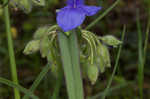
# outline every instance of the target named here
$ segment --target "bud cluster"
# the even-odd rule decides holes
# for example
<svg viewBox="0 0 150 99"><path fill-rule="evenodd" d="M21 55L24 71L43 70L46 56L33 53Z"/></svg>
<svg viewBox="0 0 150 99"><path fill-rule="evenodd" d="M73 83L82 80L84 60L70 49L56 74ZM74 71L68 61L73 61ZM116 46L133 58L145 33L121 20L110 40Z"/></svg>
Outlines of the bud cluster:
<svg viewBox="0 0 150 99"><path fill-rule="evenodd" d="M102 37L98 36L91 32L86 30L82 30L77 32L77 33L80 32L81 34L79 38L80 56L80 60L82 75L84 79L88 78L91 82L93 85L96 82L100 73L104 73L106 68L111 67L110 53L109 52L108 46L116 47L120 44L122 44L122 42L116 38L110 35L104 36ZM59 51L57 35L57 31L60 31L60 28L56 25L52 26L44 26L39 28L35 33L32 40L26 45L24 52L24 54L31 54L35 52L40 51L41 55L43 58L47 58L48 62L51 62L51 70L53 74L57 77L59 70L61 66L60 51ZM69 36L69 34L65 34L68 36Z"/></svg>

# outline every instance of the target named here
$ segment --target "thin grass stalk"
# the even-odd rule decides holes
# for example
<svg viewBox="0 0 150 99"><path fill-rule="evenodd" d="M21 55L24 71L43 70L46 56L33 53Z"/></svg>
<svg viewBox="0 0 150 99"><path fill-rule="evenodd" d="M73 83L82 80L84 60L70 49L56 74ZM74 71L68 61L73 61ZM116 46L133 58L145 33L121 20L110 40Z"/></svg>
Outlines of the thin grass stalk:
<svg viewBox="0 0 150 99"><path fill-rule="evenodd" d="M13 82L6 79L0 77L0 83L10 86L10 87L15 88L20 91L24 93L24 94L28 94L30 98L31 97L33 99L39 99L37 96L33 95L34 94L21 86Z"/></svg>
<svg viewBox="0 0 150 99"><path fill-rule="evenodd" d="M17 72L16 68L15 57L14 53L13 44L12 36L10 26L10 22L9 11L8 6L7 4L4 8L4 15L6 30L7 34L8 46L9 55L10 61L10 66L12 79L15 84L18 84ZM14 89L14 95L15 99L20 99L20 95L19 91L15 88ZM8 2L8 0L4 0L4 4Z"/></svg>
<svg viewBox="0 0 150 99"><path fill-rule="evenodd" d="M117 57L115 63L115 64L112 75L111 74L111 78L110 78L106 88L104 91L104 93L102 97L102 99L105 99L107 95L108 91L109 93L109 89L111 85L111 84L116 72L118 65L121 52L122 48L122 45L120 45L117 55ZM124 41L125 34L126 30L126 26L124 26L122 34L122 39L120 40Z"/></svg>
<svg viewBox="0 0 150 99"><path fill-rule="evenodd" d="M112 6L111 6L107 9L105 10L107 11L105 11L97 18L90 24L84 29L88 29L86 30L90 29L96 24L109 13L119 2L121 0L115 0L117 1L113 3Z"/></svg>
<svg viewBox="0 0 150 99"><path fill-rule="evenodd" d="M149 21L147 26L146 33L145 38L146 36L145 40L144 49L144 65L145 63L147 51L148 42L149 38L149 33L150 25L150 21Z"/></svg>
<svg viewBox="0 0 150 99"><path fill-rule="evenodd" d="M114 92L116 96L117 89L118 90L122 88L126 87L130 85L134 85L136 83L133 81L129 81L131 82L124 82L118 85L114 86L113 87L109 89L109 92L107 96L113 95L113 91ZM100 97L104 95L104 92L101 92L93 96L88 98L89 99L100 99ZM118 93L119 95L119 92Z"/></svg>
<svg viewBox="0 0 150 99"><path fill-rule="evenodd" d="M146 59L147 49L149 37L149 34L150 30L149 32L150 28L150 7L149 9L148 12L149 10L148 15L148 21L147 25L145 38L144 47L144 53L143 58L144 56L143 63L145 66Z"/></svg>
<svg viewBox="0 0 150 99"><path fill-rule="evenodd" d="M137 10L137 24L138 38L138 79L139 91L140 99L143 99L143 87L144 73L143 75L144 71L144 67L143 56L143 50L142 45L143 43L142 38L142 34L140 21L139 16L139 10Z"/></svg>
<svg viewBox="0 0 150 99"><path fill-rule="evenodd" d="M73 71L75 83L76 93L76 97L77 95L76 99L84 99L83 88L81 72L80 68L79 53L79 48L78 43L76 30L71 30L73 31L70 31L69 41L69 45L71 54L72 64Z"/></svg>
<svg viewBox="0 0 150 99"><path fill-rule="evenodd" d="M51 97L51 99L58 99L59 98L59 94L62 83L63 77L63 70L62 65L60 61L60 56L58 56L54 55L56 56L52 55L54 56L56 61L57 61L56 66L58 66L58 72L57 70L58 74L58 75L56 79L56 83L54 87L53 93ZM54 52L55 54L54 50L51 50L53 54Z"/></svg>
<svg viewBox="0 0 150 99"><path fill-rule="evenodd" d="M52 97L52 99L58 99L59 97L59 93L61 85L63 78L62 71L60 71L58 76L54 90Z"/></svg>
<svg viewBox="0 0 150 99"><path fill-rule="evenodd" d="M63 65L64 72L66 81L67 90L69 99L77 99L76 96L75 86L75 82L73 72L71 58L69 46L68 41L68 37L62 32L58 32L58 38L61 55L61 57Z"/></svg>
<svg viewBox="0 0 150 99"><path fill-rule="evenodd" d="M40 73L36 79L33 83L29 90L32 92L34 92L34 91L38 86L42 80L48 72L50 69L50 64L47 64ZM27 94L21 99L28 99L29 98L29 94Z"/></svg>

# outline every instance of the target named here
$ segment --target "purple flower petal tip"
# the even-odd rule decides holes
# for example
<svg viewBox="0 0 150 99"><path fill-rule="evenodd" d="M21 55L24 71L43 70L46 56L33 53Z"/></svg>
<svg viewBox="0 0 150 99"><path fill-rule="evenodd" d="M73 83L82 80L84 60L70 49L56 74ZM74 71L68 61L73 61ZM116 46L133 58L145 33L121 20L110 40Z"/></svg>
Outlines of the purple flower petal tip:
<svg viewBox="0 0 150 99"><path fill-rule="evenodd" d="M92 6L81 6L81 7L86 14L87 16L91 16L95 15L98 11L102 9L102 7Z"/></svg>

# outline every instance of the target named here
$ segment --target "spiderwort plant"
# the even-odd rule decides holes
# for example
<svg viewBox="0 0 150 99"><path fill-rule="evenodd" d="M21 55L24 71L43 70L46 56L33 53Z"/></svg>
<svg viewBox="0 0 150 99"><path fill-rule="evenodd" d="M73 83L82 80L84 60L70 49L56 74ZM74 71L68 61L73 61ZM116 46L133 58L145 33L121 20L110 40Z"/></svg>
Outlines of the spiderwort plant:
<svg viewBox="0 0 150 99"><path fill-rule="evenodd" d="M33 40L28 43L24 51L24 54L31 54L35 52L40 51L41 55L43 58L47 58L48 62L52 63L53 64L51 67L51 71L54 75L58 73L58 65L62 66L63 65L64 74L66 81L66 83L68 94L69 99L84 99L83 89L82 78L87 77L91 82L91 84L95 84L96 81L99 75L99 73L103 73L104 72L106 67L110 67L111 66L110 62L110 58L109 51L106 45L115 47L120 44L122 43L115 38L111 36L109 36L101 37L96 35L92 32L86 30L76 31L77 27L82 24L86 16L91 16L97 13L101 8L101 7L92 6L88 6L84 5L84 0L68 0L67 2L67 6L63 8L58 12L57 13L57 21L58 25L52 27L48 26L42 27L37 30L33 38ZM78 33L81 32L80 39L81 43L77 43L77 36L76 34ZM66 35L61 31L59 27L61 27L64 32L70 32L70 35ZM57 97L59 93L54 91L54 99L57 99ZM32 87L31 86L31 91L35 90L35 84L33 84L34 88ZM29 96L29 94L26 94L23 99L27 99L25 98ZM79 45L81 49L79 51ZM104 16L103 13L102 16ZM112 6L111 9L113 8ZM82 71L82 76L81 74ZM36 86L38 85L37 83Z"/></svg>
<svg viewBox="0 0 150 99"><path fill-rule="evenodd" d="M101 8L101 7L92 6L88 6L84 5L84 0L67 0L67 6L66 6L58 11L57 16L57 22L60 27L66 32L70 30L74 29L82 24L85 19L86 16L91 16L96 14Z"/></svg>
<svg viewBox="0 0 150 99"><path fill-rule="evenodd" d="M91 16L97 13L101 8L101 7L92 6L88 6L84 5L84 0L67 0L67 6L61 9L60 10L57 14L57 21L58 25L62 28L64 32L66 32L70 31L70 33L69 37L65 37L64 33L61 32L59 33L58 34L60 49L62 57L61 57L63 62L63 66L66 79L67 87L69 98L70 99L82 99L84 98L83 91L82 79L81 75L79 57L79 52L76 33L75 27L76 28L82 24L85 19L86 16ZM68 54L68 58L67 56L64 56ZM64 50L65 48L66 50L66 51ZM67 61L65 60L66 58L67 60ZM68 72L69 71L71 72Z"/></svg>

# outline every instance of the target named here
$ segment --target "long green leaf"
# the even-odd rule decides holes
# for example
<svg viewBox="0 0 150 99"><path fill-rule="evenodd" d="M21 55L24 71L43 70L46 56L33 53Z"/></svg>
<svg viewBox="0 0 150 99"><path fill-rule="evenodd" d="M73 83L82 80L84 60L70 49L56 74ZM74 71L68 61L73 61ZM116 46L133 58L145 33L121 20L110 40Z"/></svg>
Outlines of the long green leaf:
<svg viewBox="0 0 150 99"><path fill-rule="evenodd" d="M67 91L68 93L69 99L78 99L76 98L75 85L74 87L75 83L75 80L73 74L72 65L70 52L68 44L68 39L66 35L62 32L58 32L58 38L59 44L61 55L61 57L63 65L64 72L66 80Z"/></svg>
<svg viewBox="0 0 150 99"><path fill-rule="evenodd" d="M83 88L82 80L80 68L79 55L79 51L77 38L77 34L75 30L71 30L73 31L70 31L69 41L69 45L71 54L72 63L73 73L75 81L76 95L77 96L76 99L84 99Z"/></svg>

